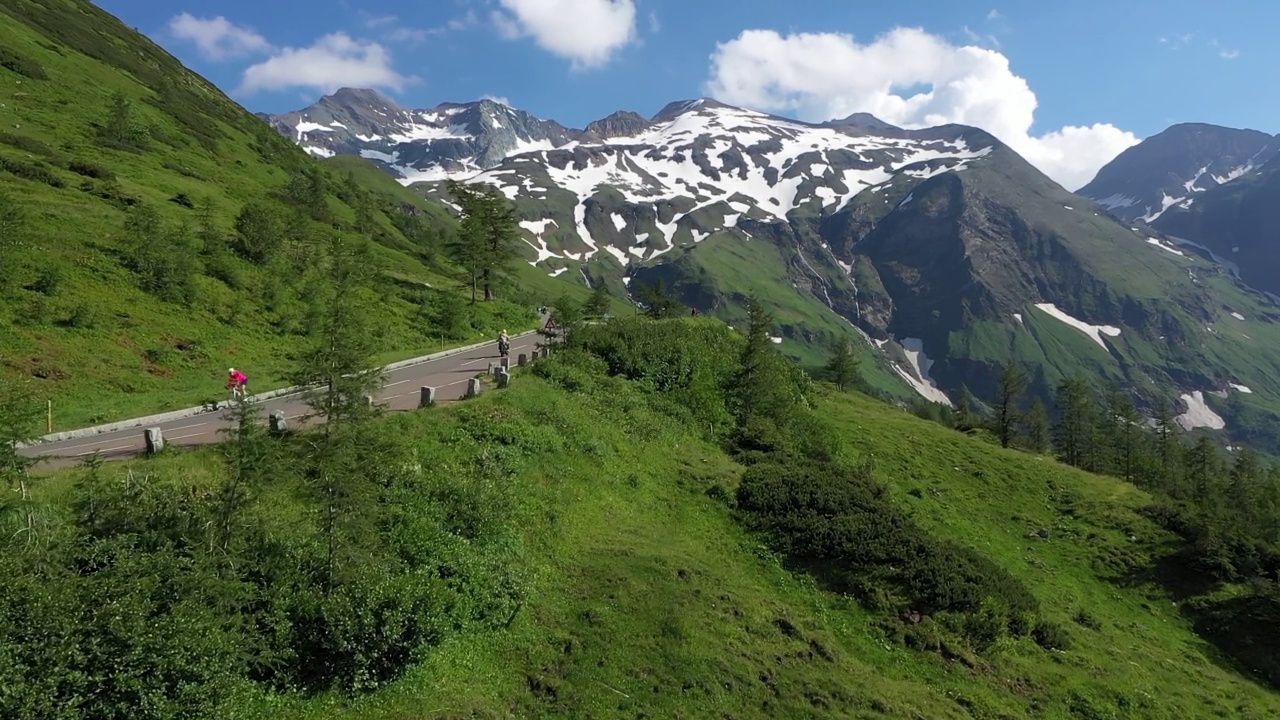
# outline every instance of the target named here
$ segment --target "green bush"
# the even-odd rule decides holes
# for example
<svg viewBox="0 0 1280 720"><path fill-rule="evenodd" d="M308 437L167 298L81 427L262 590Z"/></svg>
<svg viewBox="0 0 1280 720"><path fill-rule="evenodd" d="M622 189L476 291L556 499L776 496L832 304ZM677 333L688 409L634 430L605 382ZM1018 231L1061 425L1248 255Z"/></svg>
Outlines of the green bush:
<svg viewBox="0 0 1280 720"><path fill-rule="evenodd" d="M1046 649L1055 650L1068 650L1071 646L1071 640L1070 635L1066 629L1060 625L1046 620L1038 621L1032 631L1032 638L1037 644Z"/></svg>
<svg viewBox="0 0 1280 720"><path fill-rule="evenodd" d="M0 66L28 78L36 80L47 80L47 73L41 64L34 59L19 53L11 48L0 46Z"/></svg>
<svg viewBox="0 0 1280 720"><path fill-rule="evenodd" d="M27 180L43 183L55 188L65 187L65 182L47 165L39 161L31 162L17 160L12 158L0 157L0 169Z"/></svg>
<svg viewBox="0 0 1280 720"><path fill-rule="evenodd" d="M71 171L86 177L104 180L115 180L116 176L114 172L108 168L98 164L80 160L73 160L68 163L67 168Z"/></svg>

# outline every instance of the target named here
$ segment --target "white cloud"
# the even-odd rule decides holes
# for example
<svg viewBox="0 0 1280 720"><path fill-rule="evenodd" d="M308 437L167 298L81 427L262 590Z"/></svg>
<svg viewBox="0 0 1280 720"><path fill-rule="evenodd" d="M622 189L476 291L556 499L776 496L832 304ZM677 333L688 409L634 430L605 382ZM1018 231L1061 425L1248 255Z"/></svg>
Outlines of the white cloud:
<svg viewBox="0 0 1280 720"><path fill-rule="evenodd" d="M481 99L489 100L512 108L510 101L504 96L497 96L488 94L484 94Z"/></svg>
<svg viewBox="0 0 1280 720"><path fill-rule="evenodd" d="M498 0L506 12L495 10L491 17L501 36L509 40L531 35L540 47L554 54L570 59L575 70L606 64L614 52L635 39L636 6L633 0Z"/></svg>
<svg viewBox="0 0 1280 720"><path fill-rule="evenodd" d="M261 35L249 28L237 26L222 16L211 18L198 18L185 12L170 19L168 26L169 31L175 38L193 43L204 57L213 60L220 60L260 53L270 52L272 45Z"/></svg>
<svg viewBox="0 0 1280 720"><path fill-rule="evenodd" d="M1239 51L1235 49L1224 49L1219 52L1220 57L1227 59L1234 59L1239 57Z"/></svg>
<svg viewBox="0 0 1280 720"><path fill-rule="evenodd" d="M239 92L252 93L264 90L278 90L295 87L312 88L325 92L331 92L342 87L373 87L400 90L412 79L401 75L394 70L390 53L382 46L373 42L355 40L345 33L340 32L323 36L308 48L283 48L264 61L246 69Z"/></svg>
<svg viewBox="0 0 1280 720"><path fill-rule="evenodd" d="M649 14L648 19L650 32L657 33L661 31L661 24L656 12L652 11Z"/></svg>
<svg viewBox="0 0 1280 720"><path fill-rule="evenodd" d="M1031 134L1037 100L1026 80L1011 71L1007 57L996 51L973 46L958 47L920 29L898 28L866 44L858 44L851 35L834 33L800 33L783 36L773 30L746 30L734 39L716 46L704 92L722 101L768 111L791 111L802 119L819 121L866 111L890 123L909 128L955 123L976 126L991 132L1060 184L1073 191L1088 182L1100 167L1140 139L1131 133L1102 122L1088 127L1070 126L1036 136Z"/></svg>

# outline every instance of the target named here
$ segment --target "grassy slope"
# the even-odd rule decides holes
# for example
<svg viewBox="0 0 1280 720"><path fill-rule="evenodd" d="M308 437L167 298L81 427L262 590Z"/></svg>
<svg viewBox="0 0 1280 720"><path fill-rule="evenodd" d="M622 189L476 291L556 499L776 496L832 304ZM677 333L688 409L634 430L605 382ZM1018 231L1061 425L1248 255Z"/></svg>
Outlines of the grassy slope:
<svg viewBox="0 0 1280 720"><path fill-rule="evenodd" d="M20 284L31 285L43 269L54 268L64 276L55 293L19 290L0 312L0 337L8 370L33 379L39 392L53 401L55 430L192 405L219 393L227 365L245 366L259 391L282 384L291 341L271 330L257 293L263 272L240 262L246 286L237 290L209 277L200 277L198 302L191 309L161 301L138 290L117 260L124 209L80 189L87 179L67 169L70 161L96 163L115 174L121 194L155 205L169 222L196 221L196 212L167 200L181 192L211 209L217 226L227 233L241 205L282 188L291 169L317 164L206 82L185 70L173 57L97 8L74 0L52 0L44 6L25 3L0 9L0 47L42 70L45 79L34 79L0 66L0 118L5 130L0 159L42 167L63 184L62 188L0 171L0 188L25 209L28 225L18 269ZM381 209L375 219L384 236L377 253L389 276L403 281L386 287L386 310L394 328L386 340L385 358L404 357L439 348L413 319L415 286L449 284L449 268L424 262L420 249L398 232ZM104 121L112 92L121 91L132 100L135 121L153 129L149 150L141 154L103 148L91 141L91 123ZM332 163L337 181L351 168L383 204L401 200L433 208L388 179L346 159ZM480 324L532 325L513 305L480 309ZM185 111L172 113L154 105L161 77L173 83ZM68 318L87 307L95 319L90 327L67 327ZM339 220L352 220L355 212L332 195L328 203ZM425 210L437 229L448 224L439 208ZM538 300L545 302L559 294L546 291ZM194 127L214 140L200 142Z"/></svg>
<svg viewBox="0 0 1280 720"><path fill-rule="evenodd" d="M783 339L779 351L808 368L818 368L826 364L829 342L841 336L856 336L855 348L859 351L863 375L871 386L897 396L912 398L917 396L898 375L886 365L883 355L869 344L841 317L808 292L794 287L787 273L787 267L777 245L766 239L745 239L735 234L715 233L696 245L673 250L668 262L636 272L641 282L651 282L652 277L663 278L669 287L678 283L697 283L700 292L713 294L722 304L710 311L712 315L733 325L744 326L746 321L745 300L748 294L755 293L774 315L776 330Z"/></svg>
<svg viewBox="0 0 1280 720"><path fill-rule="evenodd" d="M651 407L633 385L603 380L572 394L522 374L512 389L444 410L402 414L386 422L416 439L423 463L458 468L495 460L511 467L510 481L521 498L533 586L524 610L505 633L452 639L397 684L354 703L324 697L255 703L261 717L340 718L652 717L1069 718L1271 717L1280 710L1280 696L1221 668L1163 593L1107 581L1129 565L1147 562L1166 537L1134 511L1146 497L1129 485L1065 468L1047 459L1001 450L858 395L827 395L820 409L841 428L850 455L874 455L877 476L938 535L976 546L1026 582L1047 609L1070 628L1074 649L1050 653L1025 640L1003 642L974 669L894 645L873 628L874 617L856 604L822 591L784 569L736 524L712 486L731 491L741 470L718 449ZM155 461L191 467L195 477L205 476L206 450ZM1071 621L1081 609L1097 621L1096 630ZM61 471L49 491L65 485L73 474ZM1025 536L1041 527L1051 531L1048 541Z"/></svg>

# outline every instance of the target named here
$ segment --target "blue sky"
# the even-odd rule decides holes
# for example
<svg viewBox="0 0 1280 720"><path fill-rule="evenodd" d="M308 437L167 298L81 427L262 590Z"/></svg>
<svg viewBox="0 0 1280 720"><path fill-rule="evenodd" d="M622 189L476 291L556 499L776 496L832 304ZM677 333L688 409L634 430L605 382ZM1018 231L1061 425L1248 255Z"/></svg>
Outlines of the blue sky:
<svg viewBox="0 0 1280 720"><path fill-rule="evenodd" d="M421 107L488 96L576 128L621 108L651 115L671 100L710 95L737 105L813 120L867 110L904 127L960 121L989 129L1061 183L1078 186L1123 148L1176 122L1199 121L1280 132L1280 48L1269 35L1280 25L1280 3L1268 0L1167 1L1160 3L1010 1L901 0L895 3L843 0L430 0L415 2L332 0L197 3L169 0L100 0L101 5L158 42L253 111L298 110L339 85L376 86L406 105Z"/></svg>

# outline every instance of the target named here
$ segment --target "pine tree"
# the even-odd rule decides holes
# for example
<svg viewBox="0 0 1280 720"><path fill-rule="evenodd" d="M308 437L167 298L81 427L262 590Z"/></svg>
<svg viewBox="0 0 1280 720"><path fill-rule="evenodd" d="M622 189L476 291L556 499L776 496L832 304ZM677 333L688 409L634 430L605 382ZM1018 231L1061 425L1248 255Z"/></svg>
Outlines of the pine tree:
<svg viewBox="0 0 1280 720"><path fill-rule="evenodd" d="M1141 427L1142 417L1128 394L1118 389L1113 389L1109 396L1105 411L1105 420L1101 425L1104 430L1100 436L1109 451L1107 459L1109 473L1133 483L1137 478L1144 439Z"/></svg>
<svg viewBox="0 0 1280 720"><path fill-rule="evenodd" d="M117 91L111 97L105 121L97 130L97 136L103 144L126 150L142 150L146 148L147 133L135 125L132 103L123 92Z"/></svg>
<svg viewBox="0 0 1280 720"><path fill-rule="evenodd" d="M603 282L599 282L593 289L592 293L584 303L582 308L585 313L592 317L602 317L608 313L611 304L610 295Z"/></svg>
<svg viewBox="0 0 1280 720"><path fill-rule="evenodd" d="M252 201L242 207L234 222L235 233L232 238L232 247L238 255L257 264L264 264L273 259L284 243L285 227L279 209L260 201Z"/></svg>
<svg viewBox="0 0 1280 720"><path fill-rule="evenodd" d="M668 294L665 284L661 278L657 278L652 284L637 284L637 297L645 306L645 313L649 318L660 319L672 317L678 313L680 306L680 302Z"/></svg>
<svg viewBox="0 0 1280 720"><path fill-rule="evenodd" d="M974 420L972 411L973 399L972 395L967 385L962 385L959 398L957 402L955 428L964 432L974 428Z"/></svg>
<svg viewBox="0 0 1280 720"><path fill-rule="evenodd" d="M1087 467L1093 454L1090 449L1094 434L1094 407L1087 384L1077 375L1062 381L1057 387L1055 403L1059 418L1055 428L1055 442L1059 455L1064 462L1076 467Z"/></svg>
<svg viewBox="0 0 1280 720"><path fill-rule="evenodd" d="M482 287L485 302L496 299L496 283L517 255L518 230L514 210L502 193L492 186L479 187L451 180L447 182L447 190L460 208L461 220L454 251L455 258L469 273L472 286L472 303L476 301L477 286Z"/></svg>
<svg viewBox="0 0 1280 720"><path fill-rule="evenodd" d="M541 328L538 333L545 338L547 344L560 344L566 346L570 346L578 341L578 334L583 324L583 314L580 304L574 301L571 296L565 294L552 305L551 318L554 324L554 329Z"/></svg>
<svg viewBox="0 0 1280 720"><path fill-rule="evenodd" d="M1025 418L1027 439L1030 449L1037 453L1042 453L1048 450L1051 446L1052 439L1051 426L1046 408L1041 398L1036 396Z"/></svg>
<svg viewBox="0 0 1280 720"><path fill-rule="evenodd" d="M1239 449L1229 473L1225 499L1227 503L1219 504L1217 508L1218 521L1234 525L1242 532L1250 537L1261 533L1267 517L1262 485L1264 476L1262 465L1256 452L1249 447Z"/></svg>
<svg viewBox="0 0 1280 720"><path fill-rule="evenodd" d="M352 238L330 231L326 239L322 270L310 295L310 335L292 377L294 384L316 388L307 393L308 405L327 420L326 428L366 417L371 410L363 398L381 385L381 372L376 365L378 313L376 307L376 296L372 289L373 273L368 240L361 238Z"/></svg>
<svg viewBox="0 0 1280 720"><path fill-rule="evenodd" d="M366 481L368 468L362 466L360 448L366 440L362 433L366 421L378 411L366 398L382 385L383 374L376 364L377 299L372 289L373 273L369 243L366 238L352 238L330 231L324 242L321 273L315 277L309 292L311 315L307 326L312 329L291 378L295 384L309 387L304 396L309 406L325 420L322 431L309 448L307 474L325 509L322 530L326 540L325 587L330 591L338 583L340 553L351 533L343 528L363 516L360 508L373 492Z"/></svg>
<svg viewBox="0 0 1280 720"><path fill-rule="evenodd" d="M1190 497L1203 504L1214 496L1218 489L1218 485L1221 474L1221 454L1219 448L1209 436L1201 434L1188 452L1185 461L1187 486L1184 492Z"/></svg>
<svg viewBox="0 0 1280 720"><path fill-rule="evenodd" d="M259 408L256 403L246 400L234 405L234 428L224 431L231 435L231 441L221 445L227 470L215 504L215 521L212 526L211 548L216 552L219 567L230 568L237 527L243 510L250 502L253 489L261 484L271 473L271 445L265 429L258 421Z"/></svg>
<svg viewBox="0 0 1280 720"><path fill-rule="evenodd" d="M993 420L997 436L999 437L1002 447L1010 447L1017 439L1024 414L1021 404L1029 382L1029 378L1025 370L1012 359L1002 366L996 397L993 404L995 412Z"/></svg>
<svg viewBox="0 0 1280 720"><path fill-rule="evenodd" d="M849 389L857 385L860 379L859 372L860 361L851 340L847 336L837 340L833 345L830 357L825 369L830 380L842 391Z"/></svg>

